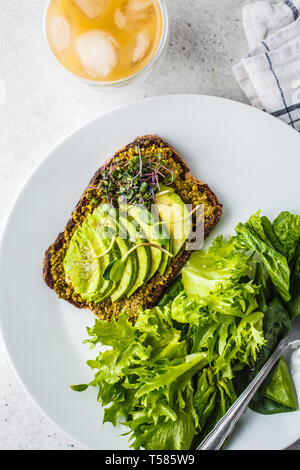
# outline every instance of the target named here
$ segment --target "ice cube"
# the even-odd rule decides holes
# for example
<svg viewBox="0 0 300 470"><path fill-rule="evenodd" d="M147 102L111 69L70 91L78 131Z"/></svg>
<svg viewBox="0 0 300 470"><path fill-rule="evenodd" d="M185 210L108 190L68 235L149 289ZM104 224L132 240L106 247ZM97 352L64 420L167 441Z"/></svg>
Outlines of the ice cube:
<svg viewBox="0 0 300 470"><path fill-rule="evenodd" d="M52 43L54 47L57 51L63 51L69 48L71 37L71 27L69 21L65 17L61 16L56 16L51 19L50 24L50 36Z"/></svg>
<svg viewBox="0 0 300 470"><path fill-rule="evenodd" d="M141 61L145 57L149 50L151 41L149 35L145 32L140 32L137 36L137 40L135 49L134 49L132 61L134 65Z"/></svg>
<svg viewBox="0 0 300 470"><path fill-rule="evenodd" d="M120 9L117 9L115 13L115 18L114 16L115 22L116 24L119 29L122 29L126 27L126 16L124 12Z"/></svg>
<svg viewBox="0 0 300 470"><path fill-rule="evenodd" d="M94 19L102 14L107 0L73 0L74 3L81 9L83 13L91 19Z"/></svg>
<svg viewBox="0 0 300 470"><path fill-rule="evenodd" d="M115 22L118 28L121 29L127 27L135 29L141 28L151 17L155 13L153 2L150 0L127 0L127 2L120 8L116 10L115 15Z"/></svg>
<svg viewBox="0 0 300 470"><path fill-rule="evenodd" d="M152 9L153 7L153 1L151 0L129 0L127 1L128 7L132 12L139 12L148 9Z"/></svg>
<svg viewBox="0 0 300 470"><path fill-rule="evenodd" d="M100 77L103 78L107 76L119 62L119 49L115 40L108 34L100 30L95 30L81 35L76 41L75 46L83 67L90 76L94 78Z"/></svg>

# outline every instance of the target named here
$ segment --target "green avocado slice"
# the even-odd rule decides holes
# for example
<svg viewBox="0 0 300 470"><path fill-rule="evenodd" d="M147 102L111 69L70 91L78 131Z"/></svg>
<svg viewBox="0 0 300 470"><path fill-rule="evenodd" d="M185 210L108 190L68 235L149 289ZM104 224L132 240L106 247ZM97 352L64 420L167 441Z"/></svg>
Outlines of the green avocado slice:
<svg viewBox="0 0 300 470"><path fill-rule="evenodd" d="M191 231L192 225L188 210L181 198L172 188L161 186L160 193L156 195L159 213L163 221L169 229L172 237L172 252L174 256L176 256L189 236Z"/></svg>
<svg viewBox="0 0 300 470"><path fill-rule="evenodd" d="M102 275L106 267L110 264L114 257L118 258L120 253L115 243L112 247L111 251L102 256L102 253L108 250L111 245L111 239L108 234L104 234L102 230L101 235L97 229L97 220L91 215L85 221L76 231L73 236L66 254L64 262L64 266L66 277L71 283L75 291L81 295L84 300L97 303L101 302L107 298L116 288L118 284L111 281L106 281Z"/></svg>
<svg viewBox="0 0 300 470"><path fill-rule="evenodd" d="M121 299L125 296L135 280L136 273L137 269L137 263L133 256L130 255L127 259L123 275L118 286L111 295L112 302L115 302ZM116 240L120 250L121 257L125 256L129 250L130 246L127 241L122 239L118 237Z"/></svg>
<svg viewBox="0 0 300 470"><path fill-rule="evenodd" d="M174 253L173 246L173 239L171 233L170 234L170 240L169 249L170 253L174 254L172 253ZM171 262L172 258L170 256L168 259L168 267Z"/></svg>
<svg viewBox="0 0 300 470"><path fill-rule="evenodd" d="M118 217L111 217L111 215L103 211L100 206L99 210L97 210L97 218L99 215L99 221L104 227L108 227L116 236L116 244L118 245L120 252L119 258L125 256L133 245L130 241L126 229L122 223L122 217L118 221ZM137 278L138 266L137 256L134 250L127 259L121 280L116 288L110 296L113 303L114 302L121 300L128 292L134 284ZM119 214L116 211L116 216Z"/></svg>
<svg viewBox="0 0 300 470"><path fill-rule="evenodd" d="M138 248L137 247L136 251L138 263L138 267L137 276L135 281L131 288L127 293L127 297L129 297L140 287L144 284L148 276L150 270L151 262L151 254L149 246L142 246ZM133 224L133 219L129 215L127 219L123 218L122 223L126 228L129 235L131 241L136 245L142 244L146 242L143 232L137 232Z"/></svg>
<svg viewBox="0 0 300 470"><path fill-rule="evenodd" d="M160 239L159 229L154 227L151 224L152 217L149 211L144 207L142 207L133 205L128 207L128 211L129 215L133 218L140 227L144 235L148 241L159 246L163 246L163 241L165 244L165 240ZM162 259L162 251L154 247L150 247L151 257L151 263L150 270L146 279L145 282L149 281L159 269Z"/></svg>
<svg viewBox="0 0 300 470"><path fill-rule="evenodd" d="M161 218L159 218L163 240L163 247L168 251L172 253L171 248L171 234L169 228L163 221ZM163 252L162 254L162 258L161 263L158 269L159 273L163 276L168 266L172 259L170 256Z"/></svg>
<svg viewBox="0 0 300 470"><path fill-rule="evenodd" d="M159 273L163 276L165 272L168 265L169 265L169 262L171 259L172 258L165 253L162 254L162 259L160 265L158 269ZM168 241L168 243L163 247L166 249L169 251L170 251L170 241Z"/></svg>
<svg viewBox="0 0 300 470"><path fill-rule="evenodd" d="M76 293L79 293L83 299L88 300L90 295L94 293L98 288L101 277L101 271L100 260L94 250L93 246L87 238L81 227L79 227L75 232L72 238L63 263L67 282L71 283Z"/></svg>
<svg viewBox="0 0 300 470"><path fill-rule="evenodd" d="M91 302L99 303L107 299L116 288L119 284L114 282L105 280L102 275L107 266L111 263L114 257L119 257L119 250L115 241L111 250L100 258L101 273L97 289L91 294L87 300ZM90 242L94 247L96 252L100 255L109 249L111 245L112 239L107 235L101 237L101 234L99 234L99 230L95 230L92 226L87 223L90 221L86 221L83 225L84 230L86 235Z"/></svg>

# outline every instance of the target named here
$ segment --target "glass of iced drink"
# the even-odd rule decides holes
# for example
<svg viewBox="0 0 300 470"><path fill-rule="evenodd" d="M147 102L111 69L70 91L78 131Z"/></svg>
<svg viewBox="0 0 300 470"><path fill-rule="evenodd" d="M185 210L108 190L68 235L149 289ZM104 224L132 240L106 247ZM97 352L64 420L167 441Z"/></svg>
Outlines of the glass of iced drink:
<svg viewBox="0 0 300 470"><path fill-rule="evenodd" d="M47 6L44 19L44 33L51 54L59 65L71 74L87 84L94 85L105 91L119 88L136 86L146 80L161 60L167 44L169 28L167 9L164 0L50 0Z"/></svg>

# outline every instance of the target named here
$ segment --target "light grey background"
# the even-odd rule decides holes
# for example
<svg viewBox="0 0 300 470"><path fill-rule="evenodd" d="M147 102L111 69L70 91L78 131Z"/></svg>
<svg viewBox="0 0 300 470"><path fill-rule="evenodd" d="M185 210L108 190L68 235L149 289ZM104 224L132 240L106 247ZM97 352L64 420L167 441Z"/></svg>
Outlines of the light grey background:
<svg viewBox="0 0 300 470"><path fill-rule="evenodd" d="M42 18L46 0L19 1L15 0L0 0L1 13L0 18L0 231L13 200L26 178L53 144L86 121L111 108L145 97L174 93L194 93L216 95L244 102L245 99L232 74L231 67L247 50L241 23L241 9L250 0L167 0L172 29L167 56L158 74L138 91L125 95L103 95L91 88L71 79L58 69L46 50L41 31ZM79 449L78 444L72 441L37 410L18 382L6 359L0 340L0 450L9 449ZM300 450L300 441L291 448Z"/></svg>

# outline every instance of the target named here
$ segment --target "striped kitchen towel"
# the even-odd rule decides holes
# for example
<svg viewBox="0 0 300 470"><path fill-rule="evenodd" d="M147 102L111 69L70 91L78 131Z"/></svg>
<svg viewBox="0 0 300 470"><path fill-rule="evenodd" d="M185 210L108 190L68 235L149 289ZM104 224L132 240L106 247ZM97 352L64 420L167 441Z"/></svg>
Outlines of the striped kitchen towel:
<svg viewBox="0 0 300 470"><path fill-rule="evenodd" d="M270 3L266 1L261 1L244 7L243 14L243 24L250 50L246 56L238 64L233 67L233 71L241 87L247 96L251 104L281 119L293 128L300 131L300 0L286 0L280 3Z"/></svg>

